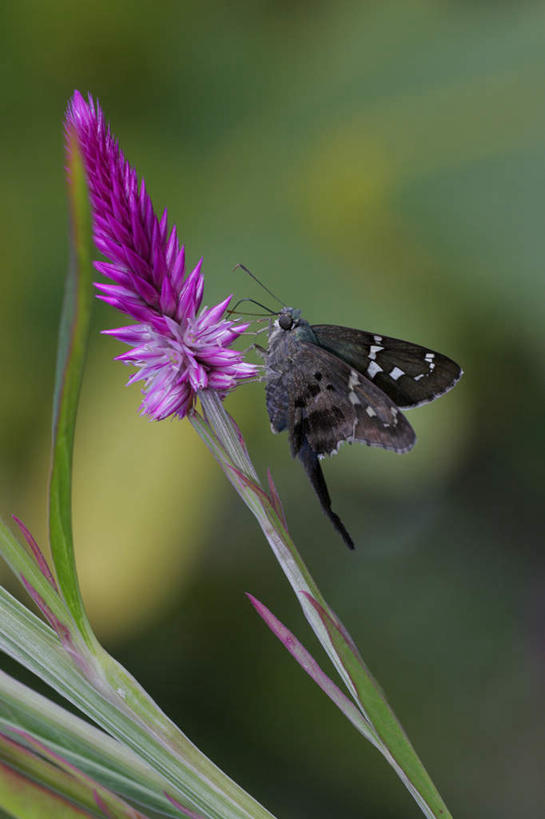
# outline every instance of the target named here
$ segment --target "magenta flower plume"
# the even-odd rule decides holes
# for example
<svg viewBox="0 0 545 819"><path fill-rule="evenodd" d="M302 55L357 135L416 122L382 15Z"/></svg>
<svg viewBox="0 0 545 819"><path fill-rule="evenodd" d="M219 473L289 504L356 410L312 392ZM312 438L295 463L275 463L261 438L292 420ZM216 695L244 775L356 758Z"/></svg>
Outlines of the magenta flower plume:
<svg viewBox="0 0 545 819"><path fill-rule="evenodd" d="M139 186L135 170L129 165L104 119L101 108L89 94L87 103L77 90L68 104L65 124L67 137L75 131L85 165L92 208L95 246L111 261L95 263L95 268L115 284L94 283L99 292L98 297L137 320L137 324L106 331L133 348L116 358L139 369L128 382L144 381L142 411L158 421L174 414L183 417L193 407L197 393L205 389L215 389L223 396L240 382L256 376L259 368L244 361L241 353L229 347L249 326L228 320L224 316L231 297L212 308L201 308L204 282L201 262L186 276L184 247L179 244L175 225L169 233L167 211L158 220L143 180Z"/></svg>

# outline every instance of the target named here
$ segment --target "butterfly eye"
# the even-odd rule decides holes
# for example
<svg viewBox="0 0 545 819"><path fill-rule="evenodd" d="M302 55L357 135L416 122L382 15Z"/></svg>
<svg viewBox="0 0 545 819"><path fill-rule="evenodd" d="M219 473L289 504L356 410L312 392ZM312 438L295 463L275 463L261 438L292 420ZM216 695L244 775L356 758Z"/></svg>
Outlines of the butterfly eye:
<svg viewBox="0 0 545 819"><path fill-rule="evenodd" d="M284 313L279 316L278 322L281 329L286 331L290 329L293 325L293 320L292 316L288 313Z"/></svg>
<svg viewBox="0 0 545 819"><path fill-rule="evenodd" d="M314 376L317 381L321 381L322 377L322 374L318 371L314 373Z"/></svg>

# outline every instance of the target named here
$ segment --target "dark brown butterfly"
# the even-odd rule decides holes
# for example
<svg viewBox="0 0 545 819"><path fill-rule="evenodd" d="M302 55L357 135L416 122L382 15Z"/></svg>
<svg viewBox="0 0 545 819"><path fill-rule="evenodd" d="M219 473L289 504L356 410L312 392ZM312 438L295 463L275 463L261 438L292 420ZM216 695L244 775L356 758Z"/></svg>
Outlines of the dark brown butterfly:
<svg viewBox="0 0 545 819"><path fill-rule="evenodd" d="M292 455L300 459L324 510L349 548L354 548L354 542L339 517L331 508L331 501L319 461L321 457L336 453L340 443L356 441L402 453L409 451L415 443L415 433L401 410L410 409L432 401L452 388L462 375L462 369L450 358L424 347L391 337L333 325L311 325L302 318L299 310L285 306L271 325L266 360L266 402L272 430L278 432L288 429Z"/></svg>

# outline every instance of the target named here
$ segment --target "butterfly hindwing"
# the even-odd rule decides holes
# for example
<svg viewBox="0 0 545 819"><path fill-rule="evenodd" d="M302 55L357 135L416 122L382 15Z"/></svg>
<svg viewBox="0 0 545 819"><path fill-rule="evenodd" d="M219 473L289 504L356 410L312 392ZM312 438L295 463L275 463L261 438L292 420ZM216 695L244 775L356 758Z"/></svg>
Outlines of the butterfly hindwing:
<svg viewBox="0 0 545 819"><path fill-rule="evenodd" d="M298 454L301 439L306 439L318 457L335 453L342 442L358 441L371 446L378 446L398 452L405 452L413 446L415 439L414 433L409 423L388 396L344 361L326 350L306 342L299 342L290 370L291 379L289 417L290 441L293 455Z"/></svg>
<svg viewBox="0 0 545 819"><path fill-rule="evenodd" d="M387 394L399 408L408 409L430 402L451 389L461 376L462 370L452 359L427 348L398 339L364 331L332 325L312 325L312 330L320 346L339 357Z"/></svg>

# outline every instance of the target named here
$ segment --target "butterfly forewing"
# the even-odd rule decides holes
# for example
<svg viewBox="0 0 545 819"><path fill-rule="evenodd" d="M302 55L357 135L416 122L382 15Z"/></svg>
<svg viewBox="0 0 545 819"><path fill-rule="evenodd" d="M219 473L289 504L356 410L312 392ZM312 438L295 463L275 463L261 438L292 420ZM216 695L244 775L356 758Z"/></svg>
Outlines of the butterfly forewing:
<svg viewBox="0 0 545 819"><path fill-rule="evenodd" d="M312 330L320 346L344 361L389 396L396 405L403 409L410 409L433 400L451 389L461 376L462 371L458 365L448 357L427 348L398 339L364 331L332 325L312 325Z"/></svg>

